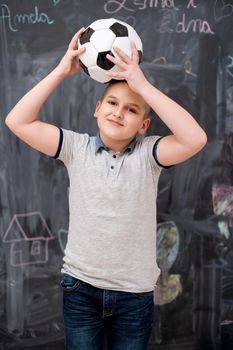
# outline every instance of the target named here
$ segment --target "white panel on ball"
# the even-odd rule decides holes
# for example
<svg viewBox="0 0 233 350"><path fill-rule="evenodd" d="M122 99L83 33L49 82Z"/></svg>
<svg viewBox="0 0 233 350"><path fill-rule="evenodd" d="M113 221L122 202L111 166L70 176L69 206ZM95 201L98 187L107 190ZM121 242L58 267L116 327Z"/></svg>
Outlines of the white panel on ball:
<svg viewBox="0 0 233 350"><path fill-rule="evenodd" d="M136 46L138 50L143 51L142 44L142 42L140 38L136 32L132 27L127 26L129 33L129 37L131 41L135 42Z"/></svg>
<svg viewBox="0 0 233 350"><path fill-rule="evenodd" d="M97 66L95 66L88 68L88 72L89 72L91 78L96 79L94 80L98 81L102 83L105 83L111 80L111 78L110 78L105 74L105 70L104 70L96 65Z"/></svg>
<svg viewBox="0 0 233 350"><path fill-rule="evenodd" d="M90 41L95 48L96 48L98 52L103 52L108 51L110 50L115 38L116 38L115 34L109 29L104 29L106 30L95 31L92 35L90 39Z"/></svg>
<svg viewBox="0 0 233 350"><path fill-rule="evenodd" d="M114 42L113 46L117 46L118 47L123 51L130 57L131 57L131 48L130 41L128 37L117 37ZM119 57L113 47L112 51L117 58L119 58Z"/></svg>
<svg viewBox="0 0 233 350"><path fill-rule="evenodd" d="M86 49L80 56L81 59L83 64L87 67L90 67L96 65L96 64L98 53L91 43L88 42L83 45Z"/></svg>

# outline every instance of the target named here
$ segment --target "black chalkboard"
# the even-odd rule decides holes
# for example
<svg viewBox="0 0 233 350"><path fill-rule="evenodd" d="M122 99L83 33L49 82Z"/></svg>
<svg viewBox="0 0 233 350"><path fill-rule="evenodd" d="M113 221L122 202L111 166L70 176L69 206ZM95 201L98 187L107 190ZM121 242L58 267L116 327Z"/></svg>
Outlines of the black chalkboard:
<svg viewBox="0 0 233 350"><path fill-rule="evenodd" d="M61 0L7 0L0 2L0 186L0 349L63 349L62 298L59 286L62 259L67 237L68 221L68 200L69 184L66 171L62 164L31 149L9 132L4 123L5 116L21 96L54 68L62 56L70 39L81 26L87 26L96 19L112 17L125 21L132 25L141 37L144 47L142 68L150 81L188 110L204 128L208 136L208 144L202 152L185 162L162 172L159 185L158 206L158 258L162 271L159 286L155 296L155 324L150 341L150 349L218 349L221 343L232 349L233 306L233 165L233 1L224 0L87 0L83 1ZM40 113L40 118L61 127L94 135L97 130L95 120L92 116L95 104L104 86L90 79L84 72L64 81L44 105ZM148 134L166 134L170 131L153 115L153 121Z"/></svg>

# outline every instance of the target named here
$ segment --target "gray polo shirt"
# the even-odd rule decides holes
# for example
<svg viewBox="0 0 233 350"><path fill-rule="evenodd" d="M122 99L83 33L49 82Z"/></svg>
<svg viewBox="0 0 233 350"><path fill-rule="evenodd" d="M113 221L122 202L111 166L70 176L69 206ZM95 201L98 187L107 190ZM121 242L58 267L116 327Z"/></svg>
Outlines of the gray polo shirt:
<svg viewBox="0 0 233 350"><path fill-rule="evenodd" d="M64 162L68 172L70 182L69 201L69 207L70 213L68 238L62 271L99 288L139 293L153 290L160 272L156 262L156 204L158 180L162 168L153 156L153 149L156 141L161 136L150 136L140 140L135 140L128 145L124 151L117 153L105 147L100 138L61 129L60 145L56 157Z"/></svg>

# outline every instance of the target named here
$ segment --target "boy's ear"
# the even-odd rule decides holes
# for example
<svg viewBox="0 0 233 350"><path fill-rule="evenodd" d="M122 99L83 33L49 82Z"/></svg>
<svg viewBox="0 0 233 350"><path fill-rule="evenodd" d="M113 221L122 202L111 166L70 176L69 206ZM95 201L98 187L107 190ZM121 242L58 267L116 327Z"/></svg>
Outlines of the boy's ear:
<svg viewBox="0 0 233 350"><path fill-rule="evenodd" d="M151 118L148 118L144 120L143 121L142 125L138 132L140 134L144 134L146 132L150 125L151 120L149 119Z"/></svg>
<svg viewBox="0 0 233 350"><path fill-rule="evenodd" d="M101 102L99 99L96 104L95 112L94 113L94 117L97 118L98 116L98 112L100 108L101 104Z"/></svg>

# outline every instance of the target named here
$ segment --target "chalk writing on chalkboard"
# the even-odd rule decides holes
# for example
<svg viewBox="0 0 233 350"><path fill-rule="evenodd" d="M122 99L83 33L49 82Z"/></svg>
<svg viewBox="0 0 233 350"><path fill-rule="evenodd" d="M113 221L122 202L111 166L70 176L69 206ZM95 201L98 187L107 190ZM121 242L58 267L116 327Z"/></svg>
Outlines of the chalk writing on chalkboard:
<svg viewBox="0 0 233 350"><path fill-rule="evenodd" d="M2 4L1 7L0 20L2 20L6 21L8 27L12 32L16 32L20 29L17 27L27 24L33 25L38 23L50 25L54 23L54 20L50 19L49 15L45 12L40 11L36 5L33 10L33 11L26 13L20 13L12 14L10 7L6 4Z"/></svg>
<svg viewBox="0 0 233 350"><path fill-rule="evenodd" d="M206 348L217 340L219 325L233 320L232 303L233 287L232 280L233 258L233 185L232 181L233 149L233 0L111 0L93 1L36 0L26 1L1 0L0 9L1 55L0 70L3 76L0 80L0 132L1 136L0 149L1 158L0 175L0 349L64 350L62 312L62 291L59 285L61 276L60 272L68 235L68 223L69 215L67 186L68 178L62 164L31 150L9 132L4 123L4 118L20 97L48 73L62 56L69 41L80 25L88 25L98 18L113 17L126 22L136 28L144 43L144 59L142 67L150 82L189 110L202 125L208 136L208 145L204 151L184 163L162 172L158 190L158 259L161 265L161 283L156 291L156 313L158 317L150 345L151 349L163 348L167 344L175 350L185 347L194 349L194 337L204 334L209 344L197 347ZM97 134L96 121L92 116L96 101L104 88L81 73L63 82L49 98L41 111L41 119L64 128L93 135ZM151 117L151 125L147 135L165 135L169 133L159 119ZM183 339L190 339L190 345L184 346ZM180 322L181 317L188 322Z"/></svg>
<svg viewBox="0 0 233 350"><path fill-rule="evenodd" d="M168 33L172 32L179 33L196 33L213 34L215 33L210 23L206 19L198 17L189 18L188 14L191 10L193 17L195 14L202 5L201 3L197 4L196 0L188 0L183 2L182 5L178 4L175 0L143 0L139 1L135 0L134 1L120 0L107 0L104 5L104 10L108 15L117 14L123 10L131 14L131 15L137 11L151 10L155 9L160 11L161 17L159 20L158 31L162 33ZM213 4L213 21L218 22L224 18L233 15L233 5L224 2L220 0L216 0ZM136 17L133 16L136 23Z"/></svg>

